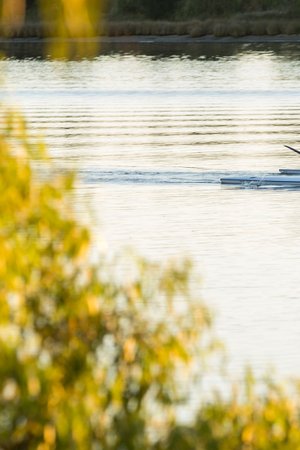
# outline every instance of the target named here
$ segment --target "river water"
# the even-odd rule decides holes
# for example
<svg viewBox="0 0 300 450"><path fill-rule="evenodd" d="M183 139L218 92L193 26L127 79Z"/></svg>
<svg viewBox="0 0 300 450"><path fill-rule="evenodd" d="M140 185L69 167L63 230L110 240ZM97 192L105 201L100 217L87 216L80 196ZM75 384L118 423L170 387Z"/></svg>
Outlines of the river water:
<svg viewBox="0 0 300 450"><path fill-rule="evenodd" d="M26 46L16 55L0 62L6 81L2 88L2 97L24 111L33 133L44 135L49 145L51 155L61 169L75 168L79 173L77 204L79 212L87 202L98 225L95 234L103 237L109 250L113 252L128 244L145 256L159 260L183 256L192 257L202 278L201 296L216 313L216 332L227 344L231 370L237 374L248 363L260 372L271 366L286 375L300 374L300 190L235 188L222 187L219 183L220 176L241 173L261 174L275 172L280 168L300 168L300 158L284 148L283 144L300 145L300 67L299 48L294 45L208 45L162 47L147 45L106 50L97 58L77 61L52 61L34 56L32 48L26 54Z"/></svg>

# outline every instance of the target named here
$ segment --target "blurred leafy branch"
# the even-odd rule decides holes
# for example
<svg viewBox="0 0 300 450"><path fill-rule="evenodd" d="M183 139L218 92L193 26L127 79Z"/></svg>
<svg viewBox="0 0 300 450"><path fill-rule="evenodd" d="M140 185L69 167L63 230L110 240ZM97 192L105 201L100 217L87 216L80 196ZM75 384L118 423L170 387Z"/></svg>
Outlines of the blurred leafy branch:
<svg viewBox="0 0 300 450"><path fill-rule="evenodd" d="M55 176L50 169L41 177L35 170L32 161L43 156L44 147L31 141L23 116L2 110L0 145L0 185L1 189L0 246L1 250L0 279L0 448L44 449L71 448L147 448L167 431L174 419L174 406L185 399L190 386L183 388L179 382L183 375L192 383L195 359L200 364L197 368L201 373L202 359L213 343L202 339L212 320L202 304L193 300L189 291L190 265L186 262L164 267L133 257L131 263L131 275L118 282L102 258L97 267L89 262L91 238L87 229L78 223L72 211L70 199L74 181L71 175Z"/></svg>
<svg viewBox="0 0 300 450"><path fill-rule="evenodd" d="M43 37L51 38L55 38L55 42L49 41L46 52L51 54L54 57L66 57L72 51L78 57L86 57L95 54L99 44L95 38L99 33L99 25L101 22L103 1L99 0L36 0L35 4L43 31L42 32ZM27 4L32 2L24 0L0 0L0 29L1 35L8 37L17 35L24 25L26 20Z"/></svg>
<svg viewBox="0 0 300 450"><path fill-rule="evenodd" d="M238 450L294 450L300 448L300 419L299 390L296 383L291 393L269 379L261 386L250 376L241 384L241 388L224 398L220 394L204 402L198 381L208 372L204 362L217 345L210 333L211 315L204 305L191 294L192 267L187 261L160 266L137 257L125 262L132 268L121 280L101 256L97 264L91 264L90 253L93 240L87 228L80 224L72 208L73 174L57 175L45 158L46 148L31 137L23 115L7 110L2 104L0 111L0 252L0 449L47 450L57 449L166 450ZM93 34L91 7L95 4L81 0L61 0L56 3L57 20L63 36L76 37L77 31L84 29L89 36ZM177 412L177 405L188 405L191 394L199 399L199 410L187 425L180 424ZM2 19L7 27L17 26L6 0L1 0ZM19 21L25 6L21 0L9 0L17 6ZM35 163L39 158L48 169L41 174ZM49 14L50 2L43 4L44 14Z"/></svg>

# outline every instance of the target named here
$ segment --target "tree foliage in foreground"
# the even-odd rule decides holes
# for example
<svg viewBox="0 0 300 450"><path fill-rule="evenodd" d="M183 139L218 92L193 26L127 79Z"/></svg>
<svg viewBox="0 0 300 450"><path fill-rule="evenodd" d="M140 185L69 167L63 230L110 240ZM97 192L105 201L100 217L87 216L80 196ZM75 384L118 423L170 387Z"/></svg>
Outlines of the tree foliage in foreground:
<svg viewBox="0 0 300 450"><path fill-rule="evenodd" d="M122 448L135 449L148 448L168 430L174 418L174 404L184 399L187 391L179 382L182 375L191 382L189 371L196 360L201 373L201 359L205 344L201 345L202 337L210 322L209 315L203 306L190 298L188 287L190 270L187 264L162 268L139 259L132 262L131 275L118 283L102 261L95 267L89 262L90 238L89 232L75 220L71 205L73 176L56 176L43 164L43 176L37 174L31 165L31 156L38 157L41 149L30 142L23 119L15 114L5 113L1 115L0 158L0 250L0 449L61 449Z"/></svg>
<svg viewBox="0 0 300 450"><path fill-rule="evenodd" d="M288 387L278 384L269 379L262 382L255 381L253 377L249 382L248 374L238 387L234 389L231 395L225 399L220 396L216 395L213 401L202 405L191 426L175 426L169 435L167 440L160 450L211 450L287 450L300 449L300 413L299 390L296 384Z"/></svg>

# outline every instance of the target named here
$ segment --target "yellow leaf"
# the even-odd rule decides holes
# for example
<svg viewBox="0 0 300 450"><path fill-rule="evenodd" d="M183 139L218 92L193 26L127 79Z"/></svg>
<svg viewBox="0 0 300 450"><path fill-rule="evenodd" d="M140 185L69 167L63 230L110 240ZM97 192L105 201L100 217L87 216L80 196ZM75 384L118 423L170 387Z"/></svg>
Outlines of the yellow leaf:
<svg viewBox="0 0 300 450"><path fill-rule="evenodd" d="M123 347L125 361L129 363L133 361L135 357L137 348L136 341L133 337L126 339L126 340Z"/></svg>
<svg viewBox="0 0 300 450"><path fill-rule="evenodd" d="M44 439L47 444L52 445L55 443L56 439L56 433L55 429L53 425L47 424L44 428Z"/></svg>

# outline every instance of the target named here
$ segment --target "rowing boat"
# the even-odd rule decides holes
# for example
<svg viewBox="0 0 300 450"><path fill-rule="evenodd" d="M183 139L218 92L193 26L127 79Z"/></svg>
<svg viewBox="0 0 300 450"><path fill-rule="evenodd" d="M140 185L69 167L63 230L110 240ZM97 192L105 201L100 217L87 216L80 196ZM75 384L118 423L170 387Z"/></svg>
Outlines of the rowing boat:
<svg viewBox="0 0 300 450"><path fill-rule="evenodd" d="M300 177L300 169L279 169L279 171L281 174L288 175L299 175Z"/></svg>
<svg viewBox="0 0 300 450"><path fill-rule="evenodd" d="M296 186L300 187L300 174L292 176L293 175L284 175L281 174L277 175L255 176L244 176L224 177L220 179L221 184L231 185L262 186L271 185L276 186L274 185L289 186Z"/></svg>
<svg viewBox="0 0 300 450"><path fill-rule="evenodd" d="M229 176L221 178L220 179L221 184L234 185L257 186L257 187L269 185L274 186L276 185L294 187L300 187L300 169L280 169L278 174L269 175L267 174L259 176L251 176L247 175L235 176ZM285 147L291 150L296 153L300 154L300 151L289 146L285 145Z"/></svg>

